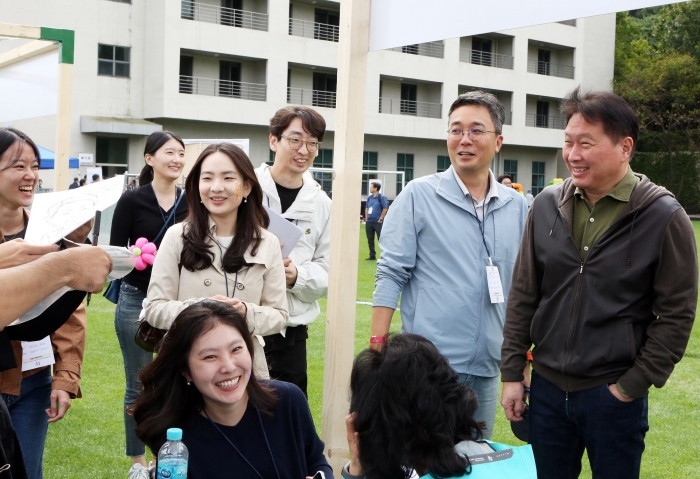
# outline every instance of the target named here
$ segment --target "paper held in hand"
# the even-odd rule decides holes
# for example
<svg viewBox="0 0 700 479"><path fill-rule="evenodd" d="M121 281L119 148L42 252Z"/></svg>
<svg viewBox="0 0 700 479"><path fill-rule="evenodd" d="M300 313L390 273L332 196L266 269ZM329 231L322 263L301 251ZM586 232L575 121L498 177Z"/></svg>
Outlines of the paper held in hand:
<svg viewBox="0 0 700 479"><path fill-rule="evenodd" d="M266 206L263 205L270 218L270 223L267 229L278 237L279 241L283 244L282 251L282 255L283 259L288 257L289 254L300 240L303 234L303 230Z"/></svg>

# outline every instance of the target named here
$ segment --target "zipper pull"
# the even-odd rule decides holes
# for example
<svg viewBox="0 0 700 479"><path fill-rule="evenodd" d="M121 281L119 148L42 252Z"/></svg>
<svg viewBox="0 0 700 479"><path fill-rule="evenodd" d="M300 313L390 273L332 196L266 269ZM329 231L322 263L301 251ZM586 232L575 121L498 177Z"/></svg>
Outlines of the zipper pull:
<svg viewBox="0 0 700 479"><path fill-rule="evenodd" d="M583 271L584 262L581 262L580 271L580 275Z"/></svg>

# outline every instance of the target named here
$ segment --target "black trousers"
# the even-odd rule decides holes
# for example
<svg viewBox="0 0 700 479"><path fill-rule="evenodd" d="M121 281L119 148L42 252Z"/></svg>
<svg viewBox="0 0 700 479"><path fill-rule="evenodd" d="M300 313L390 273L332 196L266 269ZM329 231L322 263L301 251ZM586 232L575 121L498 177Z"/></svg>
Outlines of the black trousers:
<svg viewBox="0 0 700 479"><path fill-rule="evenodd" d="M264 349L271 379L292 383L299 387L307 398L307 363L306 344L308 337L308 327L304 326L288 327L285 335L277 334L264 337L265 343Z"/></svg>
<svg viewBox="0 0 700 479"><path fill-rule="evenodd" d="M366 222L366 233L368 242L369 250L369 254L371 258L376 257L374 238L376 231L377 240L379 240L382 228L383 223L377 222Z"/></svg>

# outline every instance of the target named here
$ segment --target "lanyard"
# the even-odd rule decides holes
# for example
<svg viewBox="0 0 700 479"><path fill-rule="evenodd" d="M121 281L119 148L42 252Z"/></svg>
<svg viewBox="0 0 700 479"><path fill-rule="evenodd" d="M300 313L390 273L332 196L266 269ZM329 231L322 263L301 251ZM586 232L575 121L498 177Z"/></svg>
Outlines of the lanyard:
<svg viewBox="0 0 700 479"><path fill-rule="evenodd" d="M221 266L225 280L226 290L226 296L229 297L228 280L226 270L224 266L223 259L224 253L222 245L219 241L215 239L216 242L219 247L220 251L221 261ZM235 296L236 290L238 283L238 270L235 274L235 278L234 282L233 293L230 297L232 298Z"/></svg>
<svg viewBox="0 0 700 479"><path fill-rule="evenodd" d="M487 188L486 196L484 198L482 204L482 220L479 220L476 204L474 200L473 195L470 195L470 199L475 212L477 223L478 221L479 229L481 234L482 240L486 250L489 262L489 265L493 266L491 255L487 243L485 239L485 232L486 210L486 200L487 202L489 188Z"/></svg>

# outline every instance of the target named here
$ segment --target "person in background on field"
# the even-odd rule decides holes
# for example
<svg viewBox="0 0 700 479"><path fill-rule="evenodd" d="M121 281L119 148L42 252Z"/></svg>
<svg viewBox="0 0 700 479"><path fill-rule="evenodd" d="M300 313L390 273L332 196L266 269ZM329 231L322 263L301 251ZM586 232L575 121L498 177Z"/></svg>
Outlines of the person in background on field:
<svg viewBox="0 0 700 479"><path fill-rule="evenodd" d="M183 141L172 132L160 131L152 133L147 139L144 152L145 165L139 177L140 188L123 193L116 206L111 228L110 245L125 246L133 245L141 236L159 246L168 227L183 220L188 214L188 200L176 183L183 171L185 150ZM133 465L137 463L145 466L145 448L134 432L135 422L127 412L135 400L141 387L138 381L138 375L142 368L152 360L152 354L140 348L134 340L138 327L137 321L145 298L152 272L152 265L142 271L134 270L123 278L115 314L115 328L123 356L126 384L124 399L124 419L126 439L126 455L130 457Z"/></svg>
<svg viewBox="0 0 700 479"><path fill-rule="evenodd" d="M322 116L313 108L302 106L289 106L278 110L270 122L269 146L275 155L273 167L263 164L255 171L263 191L263 204L301 228L304 234L286 259L284 258L289 316L287 327L281 333L265 337L265 352L272 378L295 384L307 395L307 364L306 341L308 337L308 325L320 315L320 307L317 300L327 294L330 244L330 225L331 201L307 171L317 156L325 133L326 123Z"/></svg>
<svg viewBox="0 0 700 479"><path fill-rule="evenodd" d="M509 187L512 188L513 182L511 175L507 174L503 174L499 176L498 175L497 182L499 183L505 186L505 187Z"/></svg>
<svg viewBox="0 0 700 479"><path fill-rule="evenodd" d="M366 260L376 260L374 237L375 233L379 241L382 228L383 221L388 209L388 201L386 197L380 193L381 183L377 182L372 182L370 186L370 196L367 198L364 217L369 250L369 256Z"/></svg>
<svg viewBox="0 0 700 479"><path fill-rule="evenodd" d="M621 97L609 92L582 92L578 87L561 102L561 110L567 120L562 154L571 177L540 192L531 207L513 275L504 330L501 372L503 384L501 402L510 421L521 421L524 405L523 371L527 361L527 352L532 346L533 368L529 398L529 441L532 445L540 479L573 479L579 477L583 452L587 450L593 478L638 478L648 424L648 391L651 386L662 387L684 354L695 319L698 289L698 264L694 229L686 212L670 192L631 170L629 165L639 137L639 121L633 110Z"/></svg>
<svg viewBox="0 0 700 479"><path fill-rule="evenodd" d="M78 177L74 177L73 184L72 182L69 186L69 189L73 189L77 188L81 186L79 182L79 178Z"/></svg>
<svg viewBox="0 0 700 479"><path fill-rule="evenodd" d="M412 180L395 200L385 219L380 244L382 255L378 262L373 300L371 347L381 348L401 294L402 332L420 333L433 343L459 374L460 380L476 392L479 404L474 419L486 424L483 437L491 439L497 405L502 328L505 318L505 299L508 293L512 271L527 213L527 202L512 189L498 183L489 166L503 143L502 128L506 112L503 105L493 94L476 91L459 95L449 110L447 146L451 164L447 171Z"/></svg>
<svg viewBox="0 0 700 479"><path fill-rule="evenodd" d="M528 206L531 206L533 201L534 201L534 198L530 189L528 189L526 194L525 197L528 203Z"/></svg>

